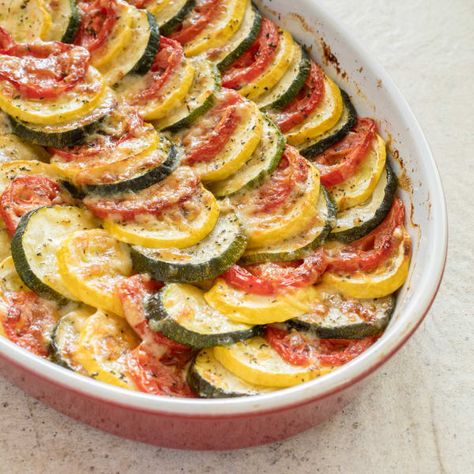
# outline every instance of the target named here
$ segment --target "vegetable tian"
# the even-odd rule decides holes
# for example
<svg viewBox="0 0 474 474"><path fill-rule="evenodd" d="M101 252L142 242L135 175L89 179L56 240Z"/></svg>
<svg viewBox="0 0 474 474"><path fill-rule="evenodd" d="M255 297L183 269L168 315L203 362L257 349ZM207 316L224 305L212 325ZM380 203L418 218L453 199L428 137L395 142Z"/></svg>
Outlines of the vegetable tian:
<svg viewBox="0 0 474 474"><path fill-rule="evenodd" d="M358 117L350 99L289 33L262 15L249 0L34 0L24 8L20 1L0 10L0 273L0 334L23 348L85 376L121 387L158 395L211 398L256 395L299 384L329 373L358 356L378 340L389 322L395 303L394 294L407 278L412 243L405 228L405 208L397 193L397 179L387 157L386 145L373 118Z"/></svg>

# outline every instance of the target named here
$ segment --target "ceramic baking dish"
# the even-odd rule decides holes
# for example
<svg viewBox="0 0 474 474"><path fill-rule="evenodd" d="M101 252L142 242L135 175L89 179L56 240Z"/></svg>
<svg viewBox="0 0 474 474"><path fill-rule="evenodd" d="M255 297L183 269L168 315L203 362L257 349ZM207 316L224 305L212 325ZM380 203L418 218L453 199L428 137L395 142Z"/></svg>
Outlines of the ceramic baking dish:
<svg viewBox="0 0 474 474"><path fill-rule="evenodd" d="M330 374L307 383L266 395L244 398L216 400L178 399L132 392L86 378L39 358L16 346L4 338L0 339L0 370L3 375L34 396L69 416L118 435L167 447L197 449L229 449L267 443L293 435L325 420L353 399L367 377L391 357L410 337L428 312L440 284L445 263L447 244L447 222L445 201L439 176L428 145L418 124L404 99L386 73L340 25L312 0L265 0L257 2L265 14L290 31L297 39L308 47L330 75L351 95L360 115L376 117L382 135L390 143L392 160L401 182L400 193L409 211L408 229L413 240L413 257L409 278L399 293L394 317L382 338L359 357Z"/></svg>

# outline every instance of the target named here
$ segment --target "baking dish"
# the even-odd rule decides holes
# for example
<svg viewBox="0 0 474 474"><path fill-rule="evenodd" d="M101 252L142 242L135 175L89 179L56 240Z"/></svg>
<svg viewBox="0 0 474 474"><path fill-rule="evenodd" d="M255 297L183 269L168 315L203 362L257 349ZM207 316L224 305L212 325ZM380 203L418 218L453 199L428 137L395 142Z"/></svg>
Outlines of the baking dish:
<svg viewBox="0 0 474 474"><path fill-rule="evenodd" d="M358 44L351 38L319 7L310 0L303 0L290 4L282 0L258 2L264 12L290 31L301 42L311 48L313 54L340 86L349 92L360 114L376 117L383 136L391 143L393 162L401 183L401 195L411 213L408 226L413 242L413 259L409 279L399 294L396 312L383 337L360 357L323 378L272 394L240 399L214 400L184 400L133 393L85 378L35 357L5 340L0 340L1 372L28 392L70 416L119 435L163 446L193 449L222 449L244 447L278 440L308 428L326 419L350 401L356 394L363 380L397 351L416 329L429 309L440 283L446 255L447 239L446 209L441 184L430 150L416 121L404 100L388 76Z"/></svg>

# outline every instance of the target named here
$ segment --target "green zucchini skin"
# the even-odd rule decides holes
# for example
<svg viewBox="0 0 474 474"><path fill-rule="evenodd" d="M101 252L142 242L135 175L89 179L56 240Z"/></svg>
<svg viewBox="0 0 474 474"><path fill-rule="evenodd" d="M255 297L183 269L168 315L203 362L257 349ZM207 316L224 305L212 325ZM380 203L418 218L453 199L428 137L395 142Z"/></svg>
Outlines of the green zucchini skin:
<svg viewBox="0 0 474 474"><path fill-rule="evenodd" d="M325 187L321 185L321 192L326 200L327 212L327 218L324 226L320 234L312 241L306 245L291 251L283 252L271 252L259 251L257 250L251 253L244 254L240 261L244 264L254 264L270 262L285 262L299 260L305 257L324 243L328 237L335 223L337 209L334 201L333 201Z"/></svg>
<svg viewBox="0 0 474 474"><path fill-rule="evenodd" d="M40 207L29 212L22 217L19 223L16 231L11 241L11 251L16 271L23 282L33 291L44 298L56 301L60 304L66 304L69 300L41 281L31 269L23 246L23 236L28 226L30 219L44 207Z"/></svg>
<svg viewBox="0 0 474 474"><path fill-rule="evenodd" d="M160 35L159 28L156 21L154 16L149 12L147 12L147 17L150 30L150 35L148 43L146 48L142 56L130 72L131 73L140 75L144 75L150 70L152 66L160 44Z"/></svg>
<svg viewBox="0 0 474 474"><path fill-rule="evenodd" d="M288 324L296 329L310 332L323 339L362 339L366 337L377 335L383 332L390 320L395 307L395 300L392 294L389 296L375 301L379 301L386 300L386 308L379 317L369 321L353 322L349 322L338 324L328 324L323 321L313 321L309 322L304 316L290 320Z"/></svg>
<svg viewBox="0 0 474 474"><path fill-rule="evenodd" d="M256 39L260 31L261 26L262 18L261 14L254 4L252 4L255 14L255 19L249 35L231 52L217 64L218 69L222 72L226 70L229 66L247 51Z"/></svg>
<svg viewBox="0 0 474 474"><path fill-rule="evenodd" d="M331 233L328 238L332 240L337 240L346 243L350 243L363 237L368 234L378 226L386 217L392 206L398 186L398 179L388 160L387 160L386 164L387 182L384 191L384 197L381 204L377 209L372 218L362 223L344 231Z"/></svg>
<svg viewBox="0 0 474 474"><path fill-rule="evenodd" d="M272 392L272 389L255 386L243 381L224 368L215 358L211 349L203 349L195 357L188 372L187 381L191 388L202 398L230 398L255 395Z"/></svg>
<svg viewBox="0 0 474 474"><path fill-rule="evenodd" d="M305 83L308 77L310 71L311 63L309 56L303 48L302 53L302 57L299 66L299 71L297 75L289 87L278 99L262 108L263 111L267 111L273 109L282 109L286 107L290 103L291 103L301 90Z"/></svg>
<svg viewBox="0 0 474 474"><path fill-rule="evenodd" d="M349 96L345 91L341 89L344 107L348 116L343 123L339 123L325 134L324 134L314 143L300 150L300 153L305 157L310 160L320 154L339 141L343 139L356 124L357 120L357 113L351 101Z"/></svg>
<svg viewBox="0 0 474 474"><path fill-rule="evenodd" d="M220 250L217 254L210 252L211 256L208 260L200 262L194 262L171 261L159 258L159 253L155 251L136 246L132 246L131 253L134 269L139 273L148 273L155 279L159 281L171 282L192 283L215 278L224 272L240 259L245 250L247 243L247 238L234 214L229 214L220 217L216 227L207 238L189 249L189 255L195 255L198 250L213 247ZM230 241L222 243L221 239L227 237Z"/></svg>
<svg viewBox="0 0 474 474"><path fill-rule="evenodd" d="M76 0L70 0L71 14L68 25L61 39L61 42L66 43L73 43L75 37L80 25L81 19L80 12Z"/></svg>
<svg viewBox="0 0 474 474"><path fill-rule="evenodd" d="M113 183L101 184L91 184L85 185L81 188L86 194L108 195L119 194L129 192L138 192L164 179L172 173L177 167L180 161L181 156L176 146L172 144L167 158L162 164L140 175L127 180Z"/></svg>
<svg viewBox="0 0 474 474"><path fill-rule="evenodd" d="M163 24L159 26L160 31L162 35L167 36L177 29L180 24L184 21L185 17L189 14L196 4L196 0L188 0L180 10L176 14L176 15Z"/></svg>
<svg viewBox="0 0 474 474"><path fill-rule="evenodd" d="M261 334L262 330L261 326L254 326L247 329L230 332L208 334L204 334L193 331L186 328L175 321L165 308L163 302L163 296L167 287L165 286L162 290L150 296L145 302L145 310L147 318L149 322L149 326L153 331L162 333L167 337L182 344L188 345L196 349L202 349L216 346L229 345Z"/></svg>

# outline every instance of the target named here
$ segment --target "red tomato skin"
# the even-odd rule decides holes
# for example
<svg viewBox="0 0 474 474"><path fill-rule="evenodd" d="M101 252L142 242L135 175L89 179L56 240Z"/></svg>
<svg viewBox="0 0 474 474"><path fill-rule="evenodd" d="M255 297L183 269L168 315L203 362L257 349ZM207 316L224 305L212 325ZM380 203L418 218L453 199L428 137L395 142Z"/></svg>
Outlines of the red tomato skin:
<svg viewBox="0 0 474 474"><path fill-rule="evenodd" d="M276 122L283 133L286 133L306 120L317 108L321 103L325 95L324 78L324 73L320 67L312 61L309 74L304 86L295 99L276 115Z"/></svg>
<svg viewBox="0 0 474 474"><path fill-rule="evenodd" d="M189 24L186 24L186 20L174 31L168 36L183 45L191 41L203 31L206 27L220 12L225 3L221 0L203 0L195 6L190 18Z"/></svg>
<svg viewBox="0 0 474 474"><path fill-rule="evenodd" d="M58 42L15 43L7 32L0 26L0 54L5 56L0 62L0 79L9 82L21 96L30 99L53 99L70 90L83 80L87 73L89 65L89 52L83 48Z"/></svg>
<svg viewBox="0 0 474 474"><path fill-rule="evenodd" d="M297 149L291 146L287 145L283 155L277 168L260 188L256 199L255 210L256 213L267 213L280 206L287 200L293 189L297 184L306 181L309 171L309 167L308 163L299 153Z"/></svg>
<svg viewBox="0 0 474 474"><path fill-rule="evenodd" d="M22 216L28 212L43 206L47 206L65 204L72 204L73 201L58 183L44 176L38 175L27 175L17 177L10 183L0 196L0 216L4 222L9 235L13 236L20 220Z"/></svg>
<svg viewBox="0 0 474 474"><path fill-rule="evenodd" d="M75 44L82 46L92 53L104 45L112 30L118 21L117 4L115 0L95 0L91 1L82 1L79 6L81 11L81 23L75 38Z"/></svg>
<svg viewBox="0 0 474 474"><path fill-rule="evenodd" d="M57 319L56 316L57 306L53 303L41 298L31 291L17 291L5 296L5 300L2 303L4 313L2 323L5 334L11 341L23 348L41 357L46 358L49 356L49 341L46 337L46 332L51 333Z"/></svg>
<svg viewBox="0 0 474 474"><path fill-rule="evenodd" d="M293 330L291 331L274 326L267 326L265 334L265 338L272 348L289 364L301 366L321 365L327 367L334 367L343 365L349 362L362 353L378 339L378 336L372 336L361 339L320 339L314 336Z"/></svg>
<svg viewBox="0 0 474 474"><path fill-rule="evenodd" d="M292 289L306 287L316 283L326 269L327 263L325 254L322 248L310 255L302 261L293 262L285 264L279 263L272 263L260 264L247 267L242 267L238 265L234 265L221 276L228 284L247 293L268 296L274 295Z"/></svg>
<svg viewBox="0 0 474 474"><path fill-rule="evenodd" d="M394 235L395 230L403 226L405 215L405 210L403 202L398 198L396 198L388 214L380 225L366 236L342 248L336 255L332 255L328 257L328 271L347 273L351 273L359 271L369 272L373 271L392 255L399 242L398 238Z"/></svg>
<svg viewBox="0 0 474 474"><path fill-rule="evenodd" d="M135 105L144 104L153 99L159 98L161 90L168 82L174 71L185 59L183 47L180 43L170 38L161 36L159 48L150 71L151 83L149 87L139 92L136 96L131 99L131 103Z"/></svg>
<svg viewBox="0 0 474 474"><path fill-rule="evenodd" d="M238 58L226 70L222 78L222 86L233 89L239 89L255 79L267 69L276 55L280 40L278 28L273 22L265 18L262 22L259 34L252 45Z"/></svg>
<svg viewBox="0 0 474 474"><path fill-rule="evenodd" d="M354 175L357 171L360 164L368 154L373 141L376 137L377 128L375 122L369 118L358 119L356 127L343 139L315 158L315 164L321 172L321 182L324 186L331 187L342 183Z"/></svg>
<svg viewBox="0 0 474 474"><path fill-rule="evenodd" d="M207 113L221 118L211 129L206 129L200 138L199 144L193 146L191 150L186 150L186 155L184 163L190 165L201 162L208 162L212 161L228 142L238 125L240 121L237 111L238 105L243 103L242 97L238 94L229 90L224 100Z"/></svg>

